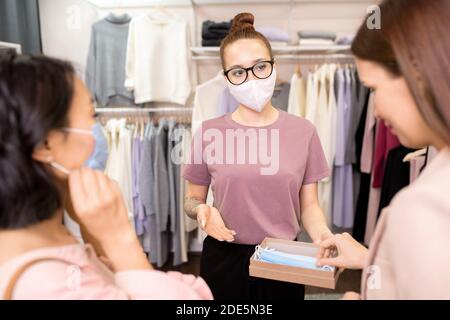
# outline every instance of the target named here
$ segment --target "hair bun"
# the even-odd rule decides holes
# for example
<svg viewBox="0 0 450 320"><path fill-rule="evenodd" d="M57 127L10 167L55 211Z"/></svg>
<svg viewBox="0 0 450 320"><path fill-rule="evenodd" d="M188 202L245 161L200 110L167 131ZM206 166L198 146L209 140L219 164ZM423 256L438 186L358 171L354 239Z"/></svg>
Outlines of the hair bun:
<svg viewBox="0 0 450 320"><path fill-rule="evenodd" d="M240 13L234 17L232 21L232 25L230 31L230 33L234 33L234 32L242 30L247 29L255 30L254 25L254 18L253 14L249 13Z"/></svg>

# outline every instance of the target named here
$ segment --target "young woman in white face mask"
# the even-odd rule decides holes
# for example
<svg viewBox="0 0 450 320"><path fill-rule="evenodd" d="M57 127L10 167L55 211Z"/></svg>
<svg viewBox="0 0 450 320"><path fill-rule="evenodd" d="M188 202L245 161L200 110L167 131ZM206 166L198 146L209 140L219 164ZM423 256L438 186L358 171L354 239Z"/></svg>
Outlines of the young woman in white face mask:
<svg viewBox="0 0 450 320"><path fill-rule="evenodd" d="M248 12L235 16L229 35L222 41L221 56L224 73L230 92L239 103L237 110L218 118L203 122L201 129L195 135L191 155L191 162L185 165L183 175L189 183L186 195L185 211L191 218L196 219L208 235L204 242L201 263L201 275L208 283L216 299L284 299L304 299L304 286L249 277L249 260L257 245L266 237L295 240L301 224L315 243L332 236L317 198L317 182L330 174L315 127L304 119L291 115L272 106L271 102L276 80L276 66L270 45L266 38L253 28L254 16ZM214 206L205 205L209 185L213 191Z"/></svg>

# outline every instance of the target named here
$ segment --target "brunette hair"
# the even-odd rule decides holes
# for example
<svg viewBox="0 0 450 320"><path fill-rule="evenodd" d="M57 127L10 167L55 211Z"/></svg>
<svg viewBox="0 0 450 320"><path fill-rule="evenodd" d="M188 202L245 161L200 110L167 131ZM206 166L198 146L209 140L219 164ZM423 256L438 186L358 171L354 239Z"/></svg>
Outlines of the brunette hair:
<svg viewBox="0 0 450 320"><path fill-rule="evenodd" d="M450 0L385 0L380 4L381 18L381 29L369 29L365 22L361 25L352 45L352 52L359 58L378 63L384 67L394 76L403 76L407 83L422 116L430 127L450 146L450 139L450 47L449 27L450 15Z"/></svg>
<svg viewBox="0 0 450 320"><path fill-rule="evenodd" d="M29 56L9 52L0 54L0 204L0 230L22 228L35 224L53 217L62 205L62 196L54 175L40 162L33 160L32 155L36 147L44 143L49 132L67 126L67 117L74 92L74 82L75 72L71 64L60 60L41 56Z"/></svg>
<svg viewBox="0 0 450 320"><path fill-rule="evenodd" d="M223 68L225 70L225 64L224 53L227 46L233 43L238 40L243 39L254 39L261 40L267 48L269 52L271 60L273 59L273 55L271 46L269 42L266 37L259 32L255 30L254 25L254 18L253 14L249 13L240 13L234 17L232 21L232 25L230 31L226 37L222 40L220 48L220 55Z"/></svg>

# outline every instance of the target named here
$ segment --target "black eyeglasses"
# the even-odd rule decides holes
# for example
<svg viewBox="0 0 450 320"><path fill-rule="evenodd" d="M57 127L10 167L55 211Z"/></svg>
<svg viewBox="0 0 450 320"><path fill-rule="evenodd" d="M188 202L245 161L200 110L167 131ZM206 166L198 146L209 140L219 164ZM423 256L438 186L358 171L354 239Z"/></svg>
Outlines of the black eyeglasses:
<svg viewBox="0 0 450 320"><path fill-rule="evenodd" d="M248 68L236 67L224 71L224 74L230 82L234 85L238 85L243 84L247 80L248 76L248 72L251 70L254 76L259 79L265 79L271 76L273 70L274 60L267 60L265 61L261 61L252 66Z"/></svg>

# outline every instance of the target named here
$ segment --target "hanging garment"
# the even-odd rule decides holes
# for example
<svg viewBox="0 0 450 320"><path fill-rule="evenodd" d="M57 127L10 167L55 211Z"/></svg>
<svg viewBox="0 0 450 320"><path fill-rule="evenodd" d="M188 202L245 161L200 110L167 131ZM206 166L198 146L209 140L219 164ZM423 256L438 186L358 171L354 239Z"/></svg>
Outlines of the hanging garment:
<svg viewBox="0 0 450 320"><path fill-rule="evenodd" d="M374 162L374 166L373 173L374 177L373 186L379 188L380 188L383 182L385 166L387 157L390 151L394 148L400 145L398 138L393 134L389 128L387 128L383 120L379 120L377 126L375 146Z"/></svg>
<svg viewBox="0 0 450 320"><path fill-rule="evenodd" d="M352 68L351 73L352 80L351 93L351 99L352 106L350 116L350 129L348 130L348 134L346 148L346 153L345 158L347 164L354 164L358 162L356 151L356 144L355 137L358 127L361 122L362 114L367 102L367 96L369 93L369 89L360 82L358 74L356 70Z"/></svg>
<svg viewBox="0 0 450 320"><path fill-rule="evenodd" d="M334 92L334 80L336 69L336 65L331 65L325 64L318 70L319 76L319 94L316 107L317 111L314 124L316 127L324 152L328 164L330 168L333 166L335 153L336 112L336 100ZM332 177L330 176L319 182L318 187L318 193L319 203L325 214L329 225L331 228L332 214Z"/></svg>
<svg viewBox="0 0 450 320"><path fill-rule="evenodd" d="M227 113L233 112L238 108L239 104L239 102L232 96L228 87L224 87L222 92L220 96L219 105L217 116L219 116L223 115Z"/></svg>
<svg viewBox="0 0 450 320"><path fill-rule="evenodd" d="M179 204L179 218L180 222L183 226L180 233L180 239L182 251L182 262L188 262L189 240L189 234L196 229L198 225L196 220L189 218L184 211L185 197L185 193L187 189L187 182L181 175L178 177L180 185ZM190 148L192 137L190 129L184 126L182 134L182 144L181 148L182 156L182 164L187 163L188 159L190 159Z"/></svg>
<svg viewBox="0 0 450 320"><path fill-rule="evenodd" d="M357 172L360 176L360 181L358 193L356 197L355 215L352 235L357 241L362 242L364 241L367 218L367 212L369 199L371 175L360 171L361 164L360 161L362 152L365 126L365 121L367 117L369 97L367 93L365 104L355 136L355 149L357 162L353 166L353 172Z"/></svg>
<svg viewBox="0 0 450 320"><path fill-rule="evenodd" d="M134 228L134 219L132 194L131 185L132 187L131 176L131 132L126 126L126 119L112 119L107 122L106 128L111 151L108 160L105 171L105 174L117 182L122 192L125 203L127 209L130 222Z"/></svg>
<svg viewBox="0 0 450 320"><path fill-rule="evenodd" d="M336 78L338 90L337 102L336 151L333 176L333 224L338 227L345 228L352 228L354 217L353 202L353 186L352 165L346 164L345 159L345 151L346 141L350 124L351 102L351 86L352 84L349 69L341 70L336 71Z"/></svg>
<svg viewBox="0 0 450 320"><path fill-rule="evenodd" d="M0 41L15 43L21 45L22 54L42 54L42 43L40 30L39 13L39 7L38 0L4 0L0 2Z"/></svg>
<svg viewBox="0 0 450 320"><path fill-rule="evenodd" d="M167 160L168 148L168 121L165 119L160 119L157 130L153 131L155 139L154 150L155 157L153 165L154 169L155 184L154 193L157 229L159 228L157 243L158 261L157 263L158 267L162 267L166 262L168 258L169 246L169 241L170 227L169 223L170 209L170 193L168 159Z"/></svg>
<svg viewBox="0 0 450 320"><path fill-rule="evenodd" d="M158 243L160 243L159 236L160 231L156 219L155 186L155 168L154 170L155 156L154 148L155 142L155 133L157 129L152 123L147 123L142 141L143 146L139 171L138 189L145 212L146 222L144 226L145 232L141 238L141 242L145 251L149 254L149 260L153 263L158 263Z"/></svg>
<svg viewBox="0 0 450 320"><path fill-rule="evenodd" d="M374 110L374 97L373 93L370 93L368 104L368 108L366 117L365 121L365 125L363 141L361 155L361 172L369 174L372 173L373 161L375 135L376 121Z"/></svg>
<svg viewBox="0 0 450 320"><path fill-rule="evenodd" d="M316 118L317 106L318 95L319 85L319 72L313 73L308 73L307 86L306 105L305 118L312 123L315 123Z"/></svg>
<svg viewBox="0 0 450 320"><path fill-rule="evenodd" d="M195 94L192 118L192 133L194 134L200 126L202 122L223 115L227 107L221 104L221 99L227 85L222 72L219 72L217 76L197 86Z"/></svg>
<svg viewBox="0 0 450 320"><path fill-rule="evenodd" d="M290 84L290 88L288 102L287 112L296 116L305 117L306 103L306 83L304 79L300 77L296 74L294 74L291 79Z"/></svg>
<svg viewBox="0 0 450 320"><path fill-rule="evenodd" d="M129 25L131 18L129 15L117 16L110 14L104 19L97 22L92 26L90 43L86 68L86 83L91 92L93 99L102 107L118 105L134 105L134 98L133 93L127 90L124 85L125 79L125 70Z"/></svg>
<svg viewBox="0 0 450 320"><path fill-rule="evenodd" d="M403 162L404 157L409 153L415 151L414 149L407 148L403 146L398 146L390 151L386 161L385 174L381 190L381 195L379 208L378 213L378 217L384 208L388 207L391 201L398 192L410 184L410 162Z"/></svg>
<svg viewBox="0 0 450 320"><path fill-rule="evenodd" d="M275 90L271 101L273 106L278 108L284 111L287 111L289 102L290 86L290 84L286 82L281 84L281 89L280 87L277 91L277 87Z"/></svg>
<svg viewBox="0 0 450 320"><path fill-rule="evenodd" d="M156 102L171 102L183 105L185 104L191 92L191 78L189 70L189 44L187 23L179 17L167 19L155 19L146 14L134 18L130 21L126 61L126 76L125 85L128 90L134 90L135 103Z"/></svg>
<svg viewBox="0 0 450 320"><path fill-rule="evenodd" d="M167 165L169 177L170 203L169 202L170 218L170 227L173 252L174 256L173 261L174 266L180 265L183 261L182 235L181 234L184 230L184 226L180 217L179 208L180 189L179 178L181 174L181 140L182 136L181 129L176 124L174 120L168 120L168 132Z"/></svg>
<svg viewBox="0 0 450 320"><path fill-rule="evenodd" d="M384 153L386 150L386 138L385 131L386 127L381 125L382 124L381 120L376 122L375 138L374 147L375 147L374 154L374 160L372 164L373 168L371 170L372 173L371 186L369 197L369 201L367 213L367 217L365 235L365 244L369 244L375 231L377 222L379 208L381 196L381 187L376 187L375 181L376 177L375 172L375 167L379 168L383 167L383 175L384 173ZM380 134L380 130L382 130L385 132ZM377 151L377 146L379 147ZM376 156L377 162L375 159Z"/></svg>
<svg viewBox="0 0 450 320"><path fill-rule="evenodd" d="M139 192L139 178L140 180L139 170L141 165L142 155L142 142L140 137L135 135L133 138L132 153L131 157L132 161L132 189L133 203L135 224L136 234L139 236L143 236L145 229L146 219L144 206L142 202L141 196Z"/></svg>

